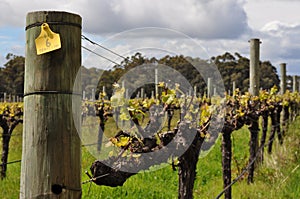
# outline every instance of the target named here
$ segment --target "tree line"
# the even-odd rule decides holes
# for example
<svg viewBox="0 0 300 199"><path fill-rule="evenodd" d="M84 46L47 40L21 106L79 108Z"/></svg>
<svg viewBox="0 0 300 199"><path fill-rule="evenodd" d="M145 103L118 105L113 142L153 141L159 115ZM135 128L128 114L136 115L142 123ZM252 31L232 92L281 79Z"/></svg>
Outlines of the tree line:
<svg viewBox="0 0 300 199"><path fill-rule="evenodd" d="M105 86L105 91L108 97L112 96L113 90L112 85L120 79L125 73L139 65L148 64L159 64L165 65L176 70L187 79L192 86L196 86L202 96L206 92L207 88L205 81L199 72L193 65L196 64L206 64L208 68L212 64L217 67L222 77L222 82L216 82L224 84L226 91L232 90L232 83L235 82L237 87L243 92L249 91L249 59L237 53L232 54L227 52L222 55L212 57L208 60L204 60L200 58L194 58L181 55L172 56L167 55L159 59L146 57L139 53L137 53L125 59L118 65L113 66L111 69L107 70L98 69L91 66L86 67L82 66L82 90L86 91L87 96L91 95L93 87L96 89L96 99ZM19 56L9 53L6 57L7 62L0 69L0 92L4 94L4 92L21 96L23 94L24 86L24 77L25 59L23 56ZM275 85L279 88L279 79L276 68L272 64L270 61L260 61L260 84L262 89L268 90ZM143 85L146 95L150 97L155 88L154 84ZM130 96L134 98L138 91L137 91ZM289 75L288 80L292 79ZM146 74L144 78L148 78Z"/></svg>
<svg viewBox="0 0 300 199"><path fill-rule="evenodd" d="M238 53L232 54L227 52L222 55L210 58L210 60L205 60L198 58L186 57L182 55L171 56L167 55L159 59L153 58L148 58L139 53L138 53L122 61L121 65L116 65L109 70L99 71L101 77L98 81L96 92L96 95L102 91L103 85L105 88L106 94L110 97L113 91L112 85L120 79L127 72L137 66L144 64L152 64L155 68L155 63L165 65L176 70L187 79L192 86L196 86L202 96L207 90L207 84L199 72L194 66L196 64L201 65L205 64L208 68L211 65L215 65L219 71L222 77L222 82L217 82L217 84L224 83L225 91L232 90L232 83L235 82L237 88L239 88L241 92L246 92L249 88L249 64L250 60L247 58L242 56ZM277 72L276 67L269 61L260 61L260 84L262 89L267 90L271 89L275 85L279 88L280 81ZM150 97L155 88L154 84L143 85L146 96ZM83 71L83 76L91 77L92 76L84 73L89 72L91 69ZM82 87L88 92L92 92L88 90L89 86ZM134 98L138 91L138 90L130 96ZM96 80L89 79L91 82ZM146 74L145 78L147 78Z"/></svg>
<svg viewBox="0 0 300 199"><path fill-rule="evenodd" d="M6 57L7 62L2 66L4 67L0 67L0 93L4 93L5 92L7 93L16 95L21 96L23 95L24 87L24 74L25 58L22 56L12 55L14 54L9 53Z"/></svg>

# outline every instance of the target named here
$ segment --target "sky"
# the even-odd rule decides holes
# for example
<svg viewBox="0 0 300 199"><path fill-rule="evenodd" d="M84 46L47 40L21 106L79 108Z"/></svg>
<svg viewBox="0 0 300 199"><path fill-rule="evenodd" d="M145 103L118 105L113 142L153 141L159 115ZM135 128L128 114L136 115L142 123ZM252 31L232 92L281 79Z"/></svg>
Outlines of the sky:
<svg viewBox="0 0 300 199"><path fill-rule="evenodd" d="M39 0L22 1L18 0L0 0L0 66L7 62L5 58L8 53L25 56L25 25L26 13L34 11L65 11L78 14L82 17L83 35L105 46L123 56L131 55L137 52L142 52L146 57L181 54L188 56L204 58L215 56L228 52L233 53L238 52L243 56L249 57L249 45L248 41L252 38L259 38L262 42L260 46L260 59L270 61L279 70L279 63L287 63L287 74L292 75L300 75L300 0L63 0L59 1ZM109 68L109 63L99 57L93 56L87 52L83 51L83 65ZM83 40L83 45L119 63L122 59Z"/></svg>

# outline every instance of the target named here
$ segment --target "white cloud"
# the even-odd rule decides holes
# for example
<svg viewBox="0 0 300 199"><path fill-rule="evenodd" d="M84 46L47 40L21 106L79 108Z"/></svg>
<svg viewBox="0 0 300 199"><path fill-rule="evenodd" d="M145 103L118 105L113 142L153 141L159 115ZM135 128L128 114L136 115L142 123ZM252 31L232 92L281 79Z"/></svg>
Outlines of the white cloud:
<svg viewBox="0 0 300 199"><path fill-rule="evenodd" d="M205 47L201 43L199 40L192 39L186 35L169 29L155 28L145 28L141 29L135 29L116 34L105 41L101 42L102 45L107 47L117 53L125 57L133 55L138 52L142 53L142 55L150 58L155 57L159 58L165 55L177 55L182 54L182 55L198 57L205 58L210 58ZM97 66L97 68L108 68L112 66L109 62L105 61L97 55L92 55L90 52L88 56L84 61L83 65L88 67ZM84 45L89 47L89 48L102 55L119 63L123 60L112 53L106 51L99 47L95 48L84 41ZM163 37L161 38L156 35L168 35L168 38ZM143 38L145 31L147 36ZM154 33L152 37L150 33Z"/></svg>
<svg viewBox="0 0 300 199"><path fill-rule="evenodd" d="M1 24L13 24L17 26L24 26L25 18L27 12L37 10L64 10L77 13L81 15L83 19L83 23L84 31L99 34L120 32L129 29L143 27L161 27L174 29L185 33L193 37L204 38L236 38L248 30L247 17L243 7L242 1L232 0L212 0L208 1L188 0L177 1L171 0L109 0L91 0L87 1L83 0L66 0L58 2L42 0L34 0L29 3L24 1L10 0L4 0L0 5L1 10L8 11L11 17L1 17Z"/></svg>
<svg viewBox="0 0 300 199"><path fill-rule="evenodd" d="M189 0L174 2L174 0L167 0L163 1L153 0L135 0L131 1L127 0L97 1L95 0L91 2L94 6L94 9L89 9L88 6L80 6L80 12L85 16L84 20L86 24L86 31L91 32L103 33L108 32L118 32L133 28L146 27L160 27L174 29L185 33L193 37L204 38L235 38L239 36L248 29L246 15L241 4L234 0L222 0L203 1Z"/></svg>
<svg viewBox="0 0 300 199"><path fill-rule="evenodd" d="M282 23L278 21L274 21L267 24L261 29L262 36L266 42L264 42L264 45L266 45L267 51L269 55L275 58L280 59L297 59L299 58L300 50L300 40L299 36L300 32L300 24L288 24Z"/></svg>
<svg viewBox="0 0 300 199"><path fill-rule="evenodd" d="M246 13L247 13L248 21L249 26L255 29L259 29L261 28L266 24L273 21L279 21L285 23L293 23L299 21L300 21L299 9L300 7L300 1L298 0L247 0L244 6Z"/></svg>
<svg viewBox="0 0 300 199"><path fill-rule="evenodd" d="M20 27L18 34L26 35L24 30L26 14L31 11L44 10L61 10L81 14L83 21L83 30L90 38L123 55L132 55L138 50L142 51L150 57L172 51L181 54L200 57L215 56L227 52L237 52L248 57L249 47L248 40L254 37L262 39L261 50L261 59L270 61L276 65L282 62L287 62L289 67L299 71L296 66L300 64L299 58L300 50L300 24L294 23L300 21L299 8L299 1L288 0L288 2L281 0L199 0L97 0L63 0L59 1L37 0L26 1L12 0L1 0L0 5L0 41L2 45L0 49L2 55L12 52L16 54L22 53L25 45L24 39L13 33L14 29L1 33L1 28L12 27ZM193 38L195 42L202 45L201 50L188 43L185 34ZM110 65L94 55L93 59L98 66ZM95 50L117 61L122 61L107 52ZM160 27L154 29L142 27ZM85 43L90 49L94 47ZM84 58L88 53L84 51Z"/></svg>
<svg viewBox="0 0 300 199"><path fill-rule="evenodd" d="M12 9L10 5L5 1L0 1L0 10L1 8L0 17L0 27L10 23L11 22L10 19L8 19L11 13L12 13Z"/></svg>

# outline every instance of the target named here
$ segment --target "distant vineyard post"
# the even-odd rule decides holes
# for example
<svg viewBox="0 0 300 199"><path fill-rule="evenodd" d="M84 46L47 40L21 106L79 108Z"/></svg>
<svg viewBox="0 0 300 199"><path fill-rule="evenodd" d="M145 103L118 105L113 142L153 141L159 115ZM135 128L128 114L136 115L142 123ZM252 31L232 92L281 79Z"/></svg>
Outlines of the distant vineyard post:
<svg viewBox="0 0 300 199"><path fill-rule="evenodd" d="M287 129L288 124L288 115L289 113L288 106L284 106L286 107L283 107L281 112L280 115L280 119L281 131L279 133L280 135L284 135ZM286 93L287 87L287 82L286 67L286 63L281 63L280 66L280 72L281 76L280 83L280 94L283 95Z"/></svg>
<svg viewBox="0 0 300 199"><path fill-rule="evenodd" d="M258 96L259 94L259 86L260 88L259 81L260 77L259 70L259 56L260 52L259 48L260 40L255 38L250 40L250 72L249 76L250 86L250 94L254 96Z"/></svg>
<svg viewBox="0 0 300 199"><path fill-rule="evenodd" d="M210 78L208 78L207 83L207 97L210 98L211 98L213 94L212 91L212 79Z"/></svg>
<svg viewBox="0 0 300 199"><path fill-rule="evenodd" d="M155 68L156 66L155 71L155 99L157 99L158 95L158 74L157 63L155 63Z"/></svg>
<svg viewBox="0 0 300 199"><path fill-rule="evenodd" d="M297 86L297 81L298 77L299 76L295 75L291 78L293 78L293 92L297 92L298 89L297 88L298 84Z"/></svg>
<svg viewBox="0 0 300 199"><path fill-rule="evenodd" d="M281 63L280 66L280 76L281 74L280 83L280 94L283 95L286 91L286 79L287 81L286 74L286 63Z"/></svg>
<svg viewBox="0 0 300 199"><path fill-rule="evenodd" d="M249 90L251 95L256 96L258 96L260 87L259 83L260 79L259 67L260 53L260 40L256 38L250 40L250 72L249 76L250 84L250 88ZM250 133L250 153L249 162L252 162L255 158L259 145L258 139L259 129L259 123L258 125L259 120L259 116L253 114L251 119L252 121L249 127ZM253 178L254 174L255 164L252 164L249 168L248 184L249 183L253 183Z"/></svg>
<svg viewBox="0 0 300 199"><path fill-rule="evenodd" d="M300 76L298 76L298 90L297 90L299 94L300 92Z"/></svg>
<svg viewBox="0 0 300 199"><path fill-rule="evenodd" d="M73 114L72 109L72 101L81 108L81 100L82 96L81 87L81 81L75 81L77 73L80 71L81 61L81 17L72 13L48 11L29 12L26 19L26 48L24 102L24 124L21 173L20 198L60 198L64 199L71 198L81 198L81 146L79 136L75 127L75 123L80 124L80 110ZM47 23L52 31L60 35L61 48L44 54L37 55L35 40L40 34L42 27L45 32L43 36L47 42L44 45L48 47L55 44L52 43L53 33L48 29L46 24L42 25L43 23Z"/></svg>

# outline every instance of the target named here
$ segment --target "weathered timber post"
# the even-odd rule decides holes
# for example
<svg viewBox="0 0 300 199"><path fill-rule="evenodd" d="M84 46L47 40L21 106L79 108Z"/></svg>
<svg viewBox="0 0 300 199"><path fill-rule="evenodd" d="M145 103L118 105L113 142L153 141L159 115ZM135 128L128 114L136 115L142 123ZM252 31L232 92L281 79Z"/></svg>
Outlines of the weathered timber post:
<svg viewBox="0 0 300 199"><path fill-rule="evenodd" d="M280 90L280 94L284 94L286 91L286 63L281 63L280 66L280 73L281 75L280 88L281 86Z"/></svg>
<svg viewBox="0 0 300 199"><path fill-rule="evenodd" d="M208 78L207 83L207 96L208 98L212 97L212 79L210 78Z"/></svg>
<svg viewBox="0 0 300 199"><path fill-rule="evenodd" d="M277 132L279 136L280 137L285 134L286 130L287 130L288 114L289 113L288 108L287 106L283 106L280 115L280 119L281 131ZM280 65L281 79L280 86L281 86L280 90L280 94L282 95L286 93L287 84L286 69L286 63L281 63ZM282 141L281 142L282 144Z"/></svg>
<svg viewBox="0 0 300 199"><path fill-rule="evenodd" d="M233 95L235 95L236 89L236 83L237 82L233 81L232 85L232 89L233 93L232 91Z"/></svg>
<svg viewBox="0 0 300 199"><path fill-rule="evenodd" d="M192 96L192 88L189 88L188 96Z"/></svg>
<svg viewBox="0 0 300 199"><path fill-rule="evenodd" d="M291 78L293 78L293 92L297 92L297 81L298 77L295 75Z"/></svg>
<svg viewBox="0 0 300 199"><path fill-rule="evenodd" d="M83 91L83 95L82 99L85 100L86 98L86 91Z"/></svg>
<svg viewBox="0 0 300 199"><path fill-rule="evenodd" d="M217 90L215 86L213 89L213 96L217 96Z"/></svg>
<svg viewBox="0 0 300 199"><path fill-rule="evenodd" d="M249 76L250 84L250 94L257 96L259 95L259 81L260 77L259 70L259 56L260 52L259 48L260 40L258 39L251 39L250 42L250 72Z"/></svg>
<svg viewBox="0 0 300 199"><path fill-rule="evenodd" d="M300 80L299 78L298 85L298 90L297 90L300 94ZM300 78L300 76L297 77Z"/></svg>
<svg viewBox="0 0 300 199"><path fill-rule="evenodd" d="M297 115L296 111L297 107L297 103L293 102L292 101L289 105L291 109L290 110L290 120L293 121L296 119ZM294 94L296 92L298 92L298 77L299 76L295 75L293 77L293 90Z"/></svg>
<svg viewBox="0 0 300 199"><path fill-rule="evenodd" d="M145 94L144 89L145 88L141 88L141 98L145 99L144 98L144 92Z"/></svg>
<svg viewBox="0 0 300 199"><path fill-rule="evenodd" d="M250 89L250 94L254 96L258 96L259 94L259 83L260 77L259 70L260 44L260 40L256 38L250 40L250 72L249 76L250 80L250 84L249 91ZM250 153L249 162L252 162L255 158L258 149L259 143L258 139L259 135L259 126L258 122L259 116L254 113L254 114L251 115L251 125L249 126L250 134L250 140L249 147ZM253 183L254 172L255 168L255 164L252 164L249 168L248 183Z"/></svg>
<svg viewBox="0 0 300 199"><path fill-rule="evenodd" d="M157 63L155 63L155 99L157 99L159 95L158 94L158 74Z"/></svg>
<svg viewBox="0 0 300 199"><path fill-rule="evenodd" d="M81 86L81 81L75 81L77 73L80 72L81 60L81 17L77 15L65 12L40 11L28 13L26 20L26 49L25 72L24 101L24 121L21 176L20 191L20 198L52 198L68 199L71 198L81 198L81 148L80 139L74 124L80 127L80 111L75 111L76 115L72 113L72 103L80 107L82 95ZM44 54L37 55L35 40L40 34L42 23L47 23L52 31L60 35L61 44L61 48Z"/></svg>
<svg viewBox="0 0 300 199"><path fill-rule="evenodd" d="M95 88L93 88L92 91L91 97L91 101L94 102L95 100Z"/></svg>
<svg viewBox="0 0 300 199"><path fill-rule="evenodd" d="M4 102L6 102L7 98L7 94L8 93L4 92Z"/></svg>
<svg viewBox="0 0 300 199"><path fill-rule="evenodd" d="M194 97L197 97L197 86L194 86Z"/></svg>

